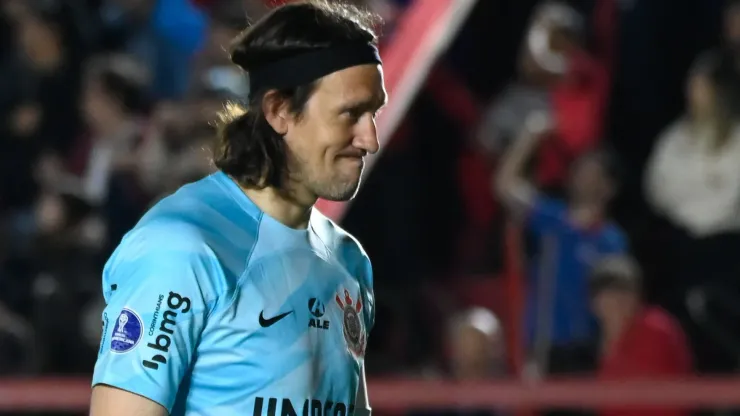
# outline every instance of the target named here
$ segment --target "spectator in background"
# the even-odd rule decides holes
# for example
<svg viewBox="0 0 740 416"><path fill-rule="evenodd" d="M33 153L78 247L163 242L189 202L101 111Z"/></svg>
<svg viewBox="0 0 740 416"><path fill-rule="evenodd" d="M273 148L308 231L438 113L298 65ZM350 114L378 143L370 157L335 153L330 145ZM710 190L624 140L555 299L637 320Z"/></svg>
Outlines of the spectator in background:
<svg viewBox="0 0 740 416"><path fill-rule="evenodd" d="M589 281L590 291L594 309L602 330L601 359L599 374L599 380L612 381L635 379L679 378L691 375L691 356L686 338L679 324L666 312L660 308L644 305L641 298L642 278L640 268L634 260L627 256L616 255L603 258L594 268ZM689 410L650 408L612 408L599 411L600 416L682 416L690 414Z"/></svg>
<svg viewBox="0 0 740 416"><path fill-rule="evenodd" d="M241 32L247 23L243 10L244 5L239 2L227 1L215 3L209 10L211 19L206 38L206 46L194 56L187 97L183 100L172 100L158 103L155 116L156 121L166 132L168 137L177 137L178 145L187 136L193 136L193 131L199 131L213 122L213 115L222 109L224 101L239 101L248 95L248 81L245 72L232 64L227 50L232 39Z"/></svg>
<svg viewBox="0 0 740 416"><path fill-rule="evenodd" d="M28 374L35 369L35 341L32 328L27 322L0 303L0 376L17 375Z"/></svg>
<svg viewBox="0 0 740 416"><path fill-rule="evenodd" d="M450 375L456 380L482 380L503 377L506 373L506 348L502 326L497 316L485 308L476 307L462 312L451 320L449 332L450 364Z"/></svg>
<svg viewBox="0 0 740 416"><path fill-rule="evenodd" d="M70 24L60 9L54 7L44 8L30 2L8 1L2 4L2 12L11 29L14 42L6 53L0 67L0 144L3 150L0 154L0 207L14 212L16 217L13 223L17 226L30 222L24 216L35 202L38 190L32 174L32 167L43 150L62 152L66 150L79 132L80 124L77 110L77 98L79 90L79 63L82 55ZM20 233L28 233L33 226L29 224Z"/></svg>
<svg viewBox="0 0 740 416"><path fill-rule="evenodd" d="M482 381L500 378L506 376L506 348L502 326L497 316L487 309L479 307L475 307L460 312L450 319L447 333L449 353L448 371L440 374L458 381ZM434 411L411 412L408 416L492 416L500 413L488 409L472 410L442 409Z"/></svg>
<svg viewBox="0 0 740 416"><path fill-rule="evenodd" d="M561 75L550 91L552 110L551 117L554 121L550 134L554 140L547 140L539 150L537 173L537 179L541 186L557 191L562 190L567 178L570 165L596 143L597 139L603 135L603 124L609 89L609 79L605 64L599 60L585 48L584 27L581 16L568 6L558 3L546 4L545 15L528 35L527 41L534 57L541 66Z"/></svg>
<svg viewBox="0 0 740 416"><path fill-rule="evenodd" d="M596 326L589 304L587 277L591 267L604 255L625 252L626 238L619 227L609 219L607 205L616 191L616 178L613 162L606 153L594 151L584 155L572 166L567 200L550 199L538 192L524 176L524 165L553 126L547 115L536 114L527 120L527 127L505 156L496 180L498 192L514 214L525 221L526 229L537 239L538 253L532 265L527 293L526 329L527 341L537 374L558 374L591 371L595 365L594 348Z"/></svg>
<svg viewBox="0 0 740 416"><path fill-rule="evenodd" d="M564 57L550 50L549 40L550 30L544 30L545 22L550 20L557 30L576 35L582 31L582 19L573 9L561 4L536 9L518 57L517 79L510 83L485 112L477 133L477 139L488 152L499 154L504 151L523 129L528 115L537 112L553 113L550 90L562 76L566 66ZM560 16L560 20L548 18L555 9ZM554 60L557 64L547 64Z"/></svg>
<svg viewBox="0 0 740 416"><path fill-rule="evenodd" d="M720 53L710 53L698 58L690 73L687 84L687 113L667 128L658 139L647 167L645 187L645 196L655 212L665 217L677 230L671 249L677 266L670 282L672 289L665 300L666 306L684 322L695 350L698 369L702 371L725 371L737 368L737 351L725 349L715 343L711 334L693 324L686 307L687 294L694 290L713 292L740 298L740 257L737 252L740 245L740 127L738 123L738 78L732 59ZM735 334L740 328L736 323L732 323L725 330ZM717 303L712 299L708 299L710 304Z"/></svg>
<svg viewBox="0 0 740 416"><path fill-rule="evenodd" d="M194 55L203 45L206 36L207 20L205 13L189 0L106 0L102 12L103 27L108 48L125 52L134 56L152 70L153 80L150 86L154 97L158 99L178 99L183 97L187 91L191 77L190 72L190 62Z"/></svg>
<svg viewBox="0 0 740 416"><path fill-rule="evenodd" d="M193 64L192 78L188 98L197 97L205 91L225 91L233 94L232 98L242 99L248 95L248 85L245 73L231 63L227 51L232 39L241 32L247 24L247 16L243 14L243 4L226 1L215 4L210 10L211 19L206 38L206 46L196 54ZM212 118L213 113L210 112L208 116Z"/></svg>
<svg viewBox="0 0 740 416"><path fill-rule="evenodd" d="M545 2L537 8L526 36L519 62L519 80L508 87L487 112L478 133L478 140L490 151L499 152L507 147L512 140L516 139L524 128L528 116L536 112L547 112L554 121L552 128L548 133L555 140L549 140L538 150L537 177L538 183L550 190L560 190L566 178L569 164L594 144L596 138L602 135L603 118L608 96L609 79L606 66L585 48L586 21L582 15L564 2Z"/></svg>
<svg viewBox="0 0 740 416"><path fill-rule="evenodd" d="M123 55L103 57L91 63L86 79L82 105L89 135L79 140L75 151L66 164L54 159L46 159L41 166L39 175L43 180L47 193L64 197L67 202L78 201L65 206L71 211L73 206L78 206L78 212L66 212L65 220L68 226L78 223L84 236L95 234L88 241L91 247L116 246L124 233L134 225L158 190L159 183L166 156L160 140L148 121L151 104L148 92L149 79L146 70L130 57ZM102 229L101 233L87 233L92 229Z"/></svg>

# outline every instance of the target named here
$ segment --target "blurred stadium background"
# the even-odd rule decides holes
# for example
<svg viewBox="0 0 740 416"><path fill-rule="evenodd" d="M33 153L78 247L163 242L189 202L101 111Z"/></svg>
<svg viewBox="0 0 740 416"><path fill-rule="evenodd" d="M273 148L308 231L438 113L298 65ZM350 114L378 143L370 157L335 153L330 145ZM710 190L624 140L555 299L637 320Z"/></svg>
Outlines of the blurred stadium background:
<svg viewBox="0 0 740 416"><path fill-rule="evenodd" d="M374 261L378 312L367 355L371 400L376 414L397 416L581 414L624 415L740 414L740 393L740 247L740 147L738 77L740 69L740 2L725 0L355 0L385 18L381 48L392 103L378 121L383 151L374 159L363 190L351 204L320 203L320 208L358 237ZM258 19L274 1L250 0L1 0L0 7L0 415L86 415L90 374L99 348L101 311L100 270L111 250L147 207L180 185L209 173L210 123L225 100L241 100L248 94L245 76L230 66L223 45L251 19ZM541 230L508 214L493 186L511 148L534 132L542 138L526 171L542 194L569 204L570 166L594 148L608 149L620 184L607 212L626 244L602 251L603 224L584 229L569 217L558 218L560 228ZM644 302L639 323L608 308L595 316L586 281L603 251L628 252L641 265ZM531 126L548 119L544 129Z"/></svg>

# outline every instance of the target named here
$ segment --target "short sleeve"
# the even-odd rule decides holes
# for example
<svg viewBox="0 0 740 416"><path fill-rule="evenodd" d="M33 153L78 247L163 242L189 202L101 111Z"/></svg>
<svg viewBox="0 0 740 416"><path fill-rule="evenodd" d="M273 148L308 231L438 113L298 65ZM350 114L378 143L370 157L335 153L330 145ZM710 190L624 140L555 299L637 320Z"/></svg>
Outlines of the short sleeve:
<svg viewBox="0 0 740 416"><path fill-rule="evenodd" d="M375 319L375 304L373 284L373 273L371 261L361 244L353 237L346 233L345 245L343 250L345 262L350 265L349 268L358 281L362 293L365 311L364 316L365 326L369 334L374 325Z"/></svg>
<svg viewBox="0 0 740 416"><path fill-rule="evenodd" d="M362 281L363 291L368 312L367 314L366 325L368 332L374 327L375 321L375 303L373 285L373 272L370 260L365 254L362 259L363 269L363 276Z"/></svg>
<svg viewBox="0 0 740 416"><path fill-rule="evenodd" d="M105 384L149 398L171 411L180 385L191 364L210 310L215 303L211 282L215 267L205 244L186 238L164 240L164 235L153 237L127 237L111 258L105 268L103 280L106 307L102 316L103 332L100 349L93 376L93 385Z"/></svg>
<svg viewBox="0 0 740 416"><path fill-rule="evenodd" d="M563 202L555 199L539 196L538 195L529 210L526 223L527 229L537 235L541 235L559 228L564 223L566 214L566 207Z"/></svg>

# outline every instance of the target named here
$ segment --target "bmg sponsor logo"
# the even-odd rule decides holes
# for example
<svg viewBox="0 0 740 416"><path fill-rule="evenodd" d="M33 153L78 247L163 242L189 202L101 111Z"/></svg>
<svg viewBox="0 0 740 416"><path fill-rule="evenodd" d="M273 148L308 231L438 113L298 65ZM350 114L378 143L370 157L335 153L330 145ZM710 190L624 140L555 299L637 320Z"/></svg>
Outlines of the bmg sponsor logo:
<svg viewBox="0 0 740 416"><path fill-rule="evenodd" d="M154 355L148 360L143 360L142 363L147 369L157 370L160 364L167 364L167 359L177 321L178 314L187 313L191 310L191 299L174 292L169 292L167 299L167 309L162 315L157 337L154 341L147 344L147 347L155 351ZM156 323L159 313L163 296L160 296L150 328L149 335L155 334Z"/></svg>
<svg viewBox="0 0 740 416"><path fill-rule="evenodd" d="M289 398L262 397L256 397L253 412L253 416L261 416L264 414L271 416L353 416L354 412L354 405L350 405L341 402L323 401L315 399L307 399L303 402L301 407L295 407ZM301 410L299 414L297 410Z"/></svg>

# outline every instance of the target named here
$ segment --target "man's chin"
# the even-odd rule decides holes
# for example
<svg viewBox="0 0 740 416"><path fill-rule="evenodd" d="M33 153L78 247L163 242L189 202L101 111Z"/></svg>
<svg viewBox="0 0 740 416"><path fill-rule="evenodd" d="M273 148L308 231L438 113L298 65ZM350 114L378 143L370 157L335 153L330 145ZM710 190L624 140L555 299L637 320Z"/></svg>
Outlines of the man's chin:
<svg viewBox="0 0 740 416"><path fill-rule="evenodd" d="M352 192L321 195L320 198L328 201L337 202L345 202L354 199L360 187L356 187Z"/></svg>
<svg viewBox="0 0 740 416"><path fill-rule="evenodd" d="M353 199L357 195L360 185L359 180L352 184L346 185L340 188L335 188L328 192L323 193L318 196L325 200L336 202L345 202Z"/></svg>

